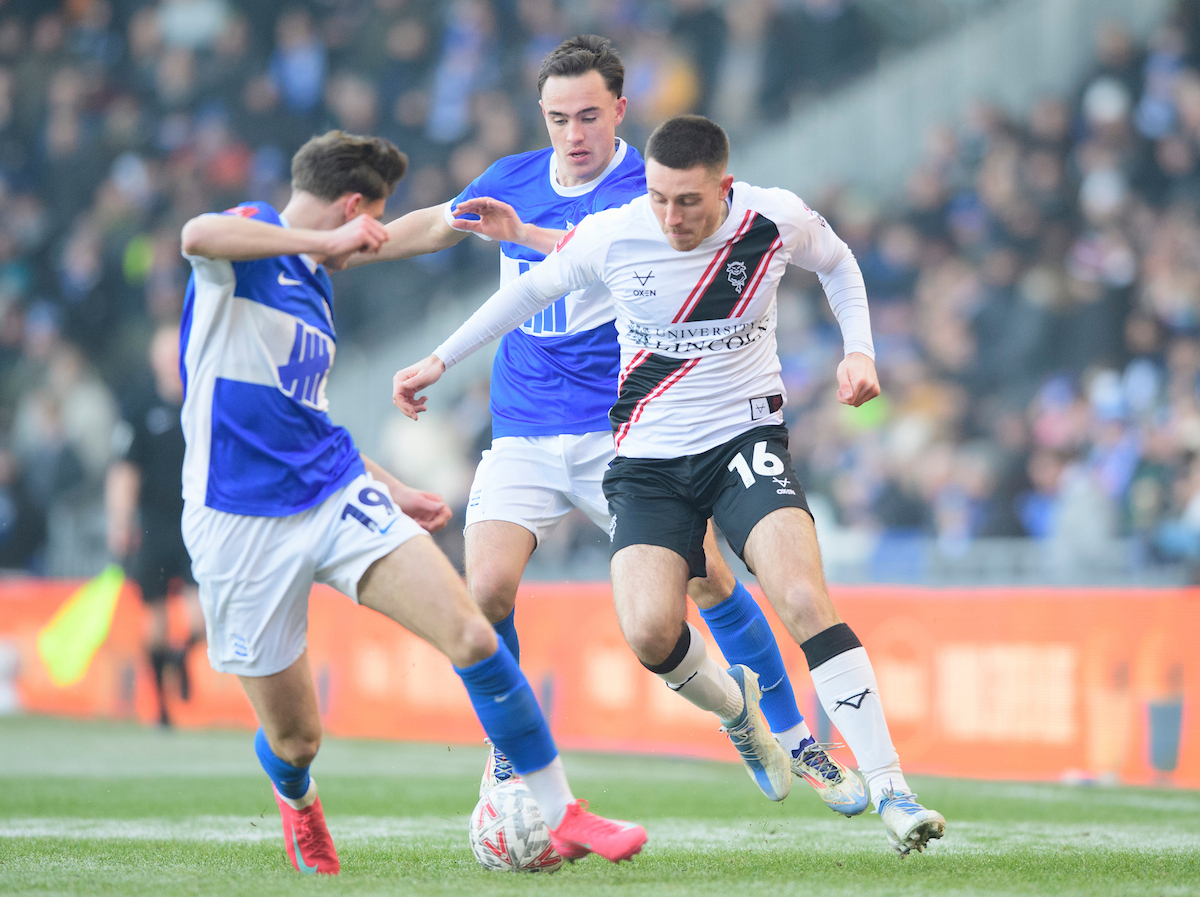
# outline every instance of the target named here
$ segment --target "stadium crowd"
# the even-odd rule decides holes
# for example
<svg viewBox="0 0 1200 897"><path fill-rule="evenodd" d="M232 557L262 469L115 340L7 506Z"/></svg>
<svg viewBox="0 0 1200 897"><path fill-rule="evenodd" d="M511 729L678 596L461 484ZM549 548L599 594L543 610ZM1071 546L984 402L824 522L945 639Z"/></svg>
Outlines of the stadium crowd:
<svg viewBox="0 0 1200 897"><path fill-rule="evenodd" d="M36 0L0 3L0 568L82 574L73 562L105 539L96 507L120 420L136 414L153 387L143 359L155 328L178 320L188 268L179 255L179 227L191 216L253 198L284 205L290 154L311 134L333 127L388 136L411 156L412 169L388 207L388 216L446 201L498 156L545 144L533 78L541 57L567 35L586 30L611 36L626 60L631 113L620 134L636 146L662 117L688 110L710 113L738 140L872 65L879 37L854 5L837 0L606 2L535 0L325 0L297 6L217 0L68 0L52 11ZM1200 28L1191 2L1143 48L1115 25L1099 34L1099 62L1074 96L1045 98L1021 120L980 102L965 120L930 133L926 160L911 176L903 202L881 202L848 186L808 199L855 250L868 284L884 397L854 412L837 406L831 382L841 343L816 281L794 272L781 291L779 336L794 456L817 513L846 533L870 533L879 577L902 578L913 541L933 539L950 553L988 536L1024 537L1060 544L1082 562L1124 536L1152 562L1200 560ZM419 319L436 296L478 290L495 278L495 248L473 239L432 257L338 274L339 334L365 347ZM481 384L459 410L460 429L486 445L488 422Z"/></svg>
<svg viewBox="0 0 1200 897"><path fill-rule="evenodd" d="M780 5L764 0L720 6L704 0L593 3L580 0L325 0L289 5L262 0L63 0L9 0L0 4L0 568L81 575L104 544L99 493L118 427L153 399L145 352L156 327L179 319L188 269L179 252L179 227L192 216L253 198L285 204L290 156L307 137L333 127L388 136L409 154L413 168L388 208L388 216L446 200L501 155L541 145L545 133L536 105L536 71L541 58L568 34L591 31L611 35L625 51L635 109L624 133L639 144L659 118L688 109L709 109L746 128L778 112L789 97L822 89L870 64L874 37L865 19L840 0L811 0ZM472 241L408 269L399 286L394 273L368 270L339 277L339 330L343 339L364 343L409 324L439 292L478 288L481 278L494 276L494 257ZM823 47L811 65L799 65L791 51L799 33Z"/></svg>

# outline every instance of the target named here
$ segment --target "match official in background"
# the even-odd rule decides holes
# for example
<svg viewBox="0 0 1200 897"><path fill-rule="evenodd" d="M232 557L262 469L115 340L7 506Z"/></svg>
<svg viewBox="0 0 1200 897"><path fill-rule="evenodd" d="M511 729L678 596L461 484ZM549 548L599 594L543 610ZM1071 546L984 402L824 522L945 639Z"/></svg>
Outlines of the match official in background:
<svg viewBox="0 0 1200 897"><path fill-rule="evenodd" d="M155 391L133 411L118 432L117 459L108 470L105 492L108 548L138 584L149 615L144 644L153 673L159 707L159 723L164 726L171 725L163 682L169 668L177 671L181 699L188 700L189 690L186 656L190 648L204 639L204 625L190 559L181 534L183 503L181 481L185 445L180 416L183 398L183 386L179 371L179 331L177 326L161 327L150 342L149 359ZM172 593L186 601L190 631L185 643L172 648L168 636L167 598Z"/></svg>

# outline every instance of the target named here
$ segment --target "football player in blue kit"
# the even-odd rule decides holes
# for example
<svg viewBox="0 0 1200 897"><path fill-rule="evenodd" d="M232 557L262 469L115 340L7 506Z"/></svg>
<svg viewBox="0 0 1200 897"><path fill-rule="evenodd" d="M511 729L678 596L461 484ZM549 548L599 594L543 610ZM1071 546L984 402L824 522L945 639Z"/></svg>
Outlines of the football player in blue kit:
<svg viewBox="0 0 1200 897"><path fill-rule="evenodd" d="M471 488L465 520L465 565L469 593L519 660L519 642L514 620L517 586L533 550L574 506L607 532L610 517L601 481L615 454L608 414L617 397L619 357L613 300L604 284L564 295L501 340L491 376L492 446L483 456ZM645 167L640 153L614 133L625 115L624 66L606 38L584 34L567 40L545 57L537 83L551 147L499 159L452 201L410 213L386 225L390 240L375 254L350 257L348 265L410 257L451 247L471 233L500 241L500 281L503 286L542 261L566 231L592 213L622 206L646 192ZM791 758L793 772L810 783L831 809L846 815L860 814L869 804L861 781L817 743L800 713L777 645L762 610L724 562L710 527L705 539L708 577L693 579L687 587L729 664L748 666L746 712L725 726L735 743L763 717ZM512 776L512 766L500 747L492 745L480 791ZM786 796L791 781L766 785L760 776L754 778L773 801ZM646 289L655 287L648 270Z"/></svg>
<svg viewBox="0 0 1200 897"><path fill-rule="evenodd" d="M189 220L182 232L182 249L192 266L181 326L180 352L185 394L181 420L187 444L183 473L183 532L199 586L212 668L237 675L262 725L255 737L256 754L273 784L289 859L303 873L337 874L340 866L309 769L322 739L319 712L306 649L308 595L314 582L324 582L403 626L445 653L462 679L486 733L509 756L539 805L559 855L574 860L593 851L615 862L636 855L647 838L642 827L596 817L574 798L543 715L517 662L471 599L454 568L427 535L445 526L451 513L439 496L404 485L359 453L349 433L329 420L325 387L336 349L332 284L322 262L335 266L354 251L375 252L389 237L377 219L407 166L406 157L387 141L332 131L305 144L292 160L293 194L282 213L259 201Z"/></svg>

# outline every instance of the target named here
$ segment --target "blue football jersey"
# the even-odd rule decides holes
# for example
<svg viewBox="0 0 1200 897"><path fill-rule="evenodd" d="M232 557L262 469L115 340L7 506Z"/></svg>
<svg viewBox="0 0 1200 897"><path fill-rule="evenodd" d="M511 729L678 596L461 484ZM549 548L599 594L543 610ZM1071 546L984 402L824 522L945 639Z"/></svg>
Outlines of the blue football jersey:
<svg viewBox="0 0 1200 897"><path fill-rule="evenodd" d="M501 339L493 365L490 397L494 437L578 434L611 430L607 413L616 400L619 357L612 297L603 283L566 295ZM600 177L580 186L562 187L556 178L556 159L552 147L499 159L453 200L450 208L472 197L492 197L512 205L522 220L544 228L568 230L593 212L622 206L646 192L644 162L637 150L618 139L615 155ZM500 286L542 261L545 255L518 244L502 241L500 257Z"/></svg>
<svg viewBox="0 0 1200 897"><path fill-rule="evenodd" d="M325 388L336 350L332 285L326 270L304 254L236 262L187 256L194 270L187 286L181 327L180 364L185 390L182 423L187 444L183 473L183 498L229 513L277 518L310 509L365 470L350 433L330 421ZM271 206L255 201L225 212L280 226L288 225Z"/></svg>

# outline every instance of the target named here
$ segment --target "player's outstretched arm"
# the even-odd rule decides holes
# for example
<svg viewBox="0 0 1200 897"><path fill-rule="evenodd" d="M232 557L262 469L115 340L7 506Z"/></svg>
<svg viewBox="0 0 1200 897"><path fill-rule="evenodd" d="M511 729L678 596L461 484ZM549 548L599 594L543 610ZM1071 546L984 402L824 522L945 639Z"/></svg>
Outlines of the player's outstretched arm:
<svg viewBox="0 0 1200 897"><path fill-rule="evenodd" d="M346 258L341 268L349 268L375 262L399 260L436 252L455 245L467 236L466 232L452 228L446 219L448 203L413 211L384 225L389 240L377 253L355 253Z"/></svg>
<svg viewBox="0 0 1200 897"><path fill-rule="evenodd" d="M502 336L554 302L563 293L586 287L600 278L593 255L584 250L576 259L570 255L588 240L578 240L564 257L563 247L568 241L564 238L544 263L526 272L497 291L462 325L426 359L400 371L393 377L393 403L407 416L416 420L419 413L425 410L425 396L419 395L420 391L436 382L444 371L491 341Z"/></svg>
<svg viewBox="0 0 1200 897"><path fill-rule="evenodd" d="M838 391L837 396L839 403L857 407L878 396L881 391L873 359L861 352L850 352L844 357L837 370Z"/></svg>
<svg viewBox="0 0 1200 897"><path fill-rule="evenodd" d="M477 197L466 200L453 209L455 229L480 234L494 240L516 243L528 247L548 256L566 231L541 227L523 222L513 207L507 203L490 197ZM479 221L462 217L469 214L478 216Z"/></svg>
<svg viewBox="0 0 1200 897"><path fill-rule="evenodd" d="M182 249L185 255L232 261L247 261L277 256L306 254L318 261L337 267L340 261L353 252L375 253L388 241L388 234L379 222L367 215L360 215L338 228L329 230L283 227L234 215L204 214L192 219L184 226L181 236Z"/></svg>
<svg viewBox="0 0 1200 897"><path fill-rule="evenodd" d="M444 528L452 516L452 511L439 494L423 491L405 484L366 456L361 455L365 467L375 479L385 484L394 501L405 514L416 522L429 533L434 533Z"/></svg>

